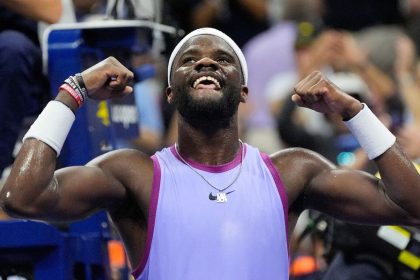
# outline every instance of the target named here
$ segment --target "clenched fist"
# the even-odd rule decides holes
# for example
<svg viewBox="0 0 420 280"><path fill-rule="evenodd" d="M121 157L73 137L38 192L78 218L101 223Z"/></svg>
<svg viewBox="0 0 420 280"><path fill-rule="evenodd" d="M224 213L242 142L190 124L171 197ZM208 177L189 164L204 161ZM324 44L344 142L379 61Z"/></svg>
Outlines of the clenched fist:
<svg viewBox="0 0 420 280"><path fill-rule="evenodd" d="M116 59L113 57L108 57L108 58L87 69L81 73L90 98L95 99L102 99L100 100L116 97L120 97L131 93L133 90L132 86L130 85L134 77L133 73L129 70Z"/></svg>
<svg viewBox="0 0 420 280"><path fill-rule="evenodd" d="M363 108L363 104L359 101L341 90L331 81L320 72L318 71L314 71L298 83L294 88L294 93L292 96L292 100L299 106L304 107L326 114L333 114L331 113L339 114L343 120L348 120L354 116Z"/></svg>

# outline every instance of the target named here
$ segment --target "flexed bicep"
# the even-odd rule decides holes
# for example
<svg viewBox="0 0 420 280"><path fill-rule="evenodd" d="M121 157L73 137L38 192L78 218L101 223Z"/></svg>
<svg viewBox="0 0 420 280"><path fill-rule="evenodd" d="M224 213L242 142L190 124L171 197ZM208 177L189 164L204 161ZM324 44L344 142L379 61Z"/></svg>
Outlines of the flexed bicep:
<svg viewBox="0 0 420 280"><path fill-rule="evenodd" d="M47 201L43 201L42 194L39 198L39 206L45 208L40 210L46 215L41 218L48 219L71 220L83 218L98 210L111 208L115 205L122 203L126 194L126 190L122 183L115 179L115 177L96 166L77 166L60 169L56 171L50 186L45 192L49 192L46 196ZM47 205L51 206L47 209Z"/></svg>
<svg viewBox="0 0 420 280"><path fill-rule="evenodd" d="M8 190L6 194L5 207L9 214L19 217L23 217L47 220L73 220L83 218L101 208L105 208L123 198L125 194L125 189L118 181L107 175L99 167L85 166L78 166L59 169L47 180L38 180L34 178L33 180L19 181L14 184L7 186Z"/></svg>

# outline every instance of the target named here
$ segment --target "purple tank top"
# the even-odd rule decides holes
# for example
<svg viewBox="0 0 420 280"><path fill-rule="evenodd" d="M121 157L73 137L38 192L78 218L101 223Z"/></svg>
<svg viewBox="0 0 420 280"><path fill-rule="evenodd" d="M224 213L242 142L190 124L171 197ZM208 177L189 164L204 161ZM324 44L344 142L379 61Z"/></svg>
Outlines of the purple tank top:
<svg viewBox="0 0 420 280"><path fill-rule="evenodd" d="M279 175L269 157L250 145L244 144L245 150L242 169L237 181L225 191L227 195L227 202L221 203L214 199L218 192L213 188L179 158L173 146L156 153L152 158L154 163L153 187L149 212L146 247L142 260L133 272L133 276L138 280L204 280L208 279L227 280L237 279L246 280L284 280L288 279L289 259L288 255L287 214L288 205L284 188ZM221 189L227 186L235 177L240 167L241 153L238 154L234 160L224 165L210 166L188 161L190 165L215 186Z"/></svg>

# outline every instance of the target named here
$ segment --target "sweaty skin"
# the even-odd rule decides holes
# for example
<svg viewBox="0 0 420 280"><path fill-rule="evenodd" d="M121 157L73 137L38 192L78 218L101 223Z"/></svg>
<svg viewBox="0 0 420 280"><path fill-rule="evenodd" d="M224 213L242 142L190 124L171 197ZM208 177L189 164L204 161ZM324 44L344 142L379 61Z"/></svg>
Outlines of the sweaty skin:
<svg viewBox="0 0 420 280"><path fill-rule="evenodd" d="M140 151L128 149L113 151L94 159L85 166L76 166L55 170L56 154L49 146L36 139L29 139L24 142L11 172L0 195L0 204L10 215L47 220L71 220L83 218L101 209L107 209L124 241L131 263L134 267L139 263L145 244L149 204L153 173L153 164L150 158ZM361 223L419 225L420 207L416 199L420 196L419 174L396 143L391 148L374 160L381 174L382 180L364 172L341 170L317 153L308 150L293 148L280 151L271 156L285 186L289 205L289 231L292 232L301 210L308 208L316 209L338 218ZM178 138L179 152L186 159L209 165L219 165L231 161L239 151L237 110L239 104L247 101L248 89L243 83L239 61L232 49L220 38L208 34L191 38L184 46L176 57L172 71L172 86L166 90L168 102L175 104L180 112L178 120ZM293 100L300 106L304 106L323 113L338 113L345 120L350 119L362 109L362 104L336 87L319 72L314 72L296 85ZM84 71L82 75L91 98L104 99L126 95L133 91L129 84L134 75L112 57ZM77 104L66 92L60 91L56 98L77 112ZM209 75L220 84L193 87L196 79Z"/></svg>

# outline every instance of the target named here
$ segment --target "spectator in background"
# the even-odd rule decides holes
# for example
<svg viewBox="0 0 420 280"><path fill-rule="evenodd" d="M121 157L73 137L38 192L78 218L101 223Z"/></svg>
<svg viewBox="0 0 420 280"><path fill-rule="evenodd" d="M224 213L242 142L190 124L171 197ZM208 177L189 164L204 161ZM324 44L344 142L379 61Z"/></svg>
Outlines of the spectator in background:
<svg viewBox="0 0 420 280"><path fill-rule="evenodd" d="M41 0L37 1L29 0L14 1L6 0L0 0L0 127L0 191L2 187L2 172L14 162L14 148L20 134L24 117L38 114L48 100L49 86L47 79L42 73L42 58L38 32L38 22L55 23L60 19L62 11L61 0ZM32 279L29 277L23 277L24 273L18 273L12 265L7 272L3 270L1 274L9 279ZM6 214L0 209L0 220L9 219Z"/></svg>
<svg viewBox="0 0 420 280"><path fill-rule="evenodd" d="M303 21L319 22L320 16L320 1L316 0L284 0L283 15L280 21L275 24L268 30L259 34L250 40L243 48L245 56L250 66L249 87L251 93L249 97L248 102L240 107L240 119L243 138L248 142L257 146L265 152L270 153L276 151L282 147L282 143L278 139L276 132L274 119L271 115L266 96L267 85L270 79L277 74L296 71L296 67L294 57L294 44L296 36L296 23Z"/></svg>
<svg viewBox="0 0 420 280"><path fill-rule="evenodd" d="M408 156L415 162L419 163L420 157L420 145L417 144L420 138L420 66L414 43L408 36L402 36L397 40L396 47L396 58L395 68L398 85L406 108L406 116L404 124L399 128L398 135L399 142L406 150Z"/></svg>
<svg viewBox="0 0 420 280"><path fill-rule="evenodd" d="M335 145L325 145L325 137L336 143L337 134L346 133L341 128L336 126L336 122L334 117L328 115L327 120L321 116L312 114L310 110L300 109L296 113L292 103L286 101L291 93L294 83L315 69L319 69L348 92L356 95L365 102L375 105L372 99L375 94L384 94L393 90L393 82L389 77L370 62L365 52L357 43L352 35L348 33L332 30L324 31L318 36L315 28L309 23L300 23L298 27L298 35L295 45L296 50L295 54L297 67L297 71L277 74L267 85L267 98L270 102L271 111L278 122L279 132L284 142L289 145L310 148L316 150L334 162L337 162L337 156L341 149L337 150ZM299 127L299 131L304 132L309 137L298 137L296 131L290 128ZM367 161L363 155L361 160L354 168L363 169L362 163ZM351 145L347 138L341 138L346 142L345 146ZM314 145L318 146L322 151L317 149ZM284 101L287 106L283 109ZM319 143L313 139L320 139Z"/></svg>
<svg viewBox="0 0 420 280"><path fill-rule="evenodd" d="M13 151L21 130L23 120L25 116L37 114L50 97L45 95L49 93L49 85L46 78L42 73L42 57L38 37L38 22L54 23L59 20L62 12L61 0L41 0L37 1L27 0L16 1L0 0L0 97L0 174L14 162Z"/></svg>
<svg viewBox="0 0 420 280"><path fill-rule="evenodd" d="M370 61L389 77L395 80L394 66L396 50L395 45L398 38L406 32L406 28L410 27L410 34L415 37L417 27L415 27L416 17L419 10L419 0L389 0L385 1L377 0L359 0L355 1L333 0L323 0L324 11L323 15L323 19L325 26L337 29L355 31L358 42L367 53ZM388 90L372 91L374 102L378 103L376 107L384 106L383 110L388 112L392 119L391 129L396 129L403 121L404 106L403 101L398 93L395 83L392 87L388 87ZM381 82L376 84L381 86Z"/></svg>
<svg viewBox="0 0 420 280"><path fill-rule="evenodd" d="M417 54L415 48L413 41L407 36L401 35L396 41L395 45L396 55L395 54L396 59L394 65L394 70L399 92L400 92L407 109L407 121L420 126L420 112L418 109L420 105L420 96L419 98L420 90L420 74Z"/></svg>
<svg viewBox="0 0 420 280"><path fill-rule="evenodd" d="M416 47L416 53L418 54L420 51L420 0L406 0L405 3L404 9L406 20L406 26L407 32L413 41Z"/></svg>
<svg viewBox="0 0 420 280"><path fill-rule="evenodd" d="M178 26L188 32L201 27L214 27L226 33L241 47L251 38L267 29L269 26L268 13L267 15L268 0L261 0L257 1L253 0L167 0L172 10L172 15Z"/></svg>

